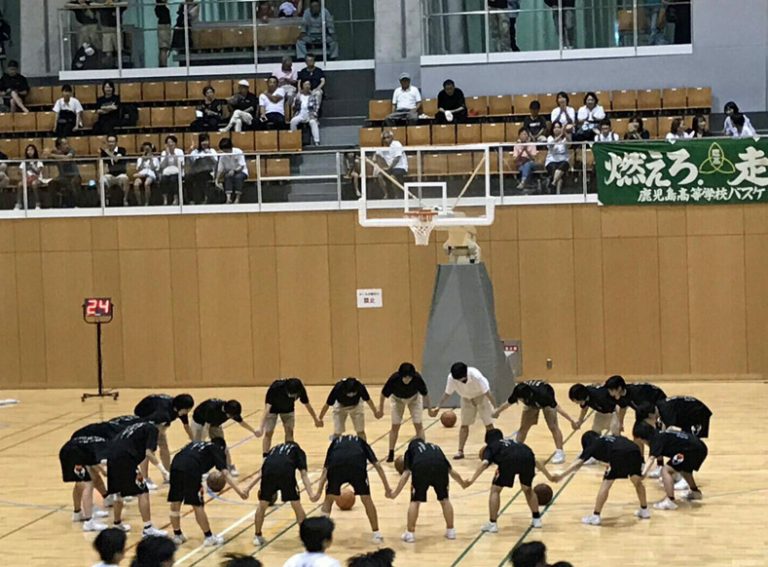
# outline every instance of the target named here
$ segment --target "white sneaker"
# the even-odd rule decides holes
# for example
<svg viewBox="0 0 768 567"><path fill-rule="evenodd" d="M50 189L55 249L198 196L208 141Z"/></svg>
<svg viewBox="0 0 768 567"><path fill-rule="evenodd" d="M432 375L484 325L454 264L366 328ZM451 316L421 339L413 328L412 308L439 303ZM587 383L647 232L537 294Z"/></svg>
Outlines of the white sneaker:
<svg viewBox="0 0 768 567"><path fill-rule="evenodd" d="M401 535L401 540L406 543L414 543L415 541L415 534L411 532L407 531Z"/></svg>
<svg viewBox="0 0 768 567"><path fill-rule="evenodd" d="M110 513L104 510L94 508L93 510L92 517L95 518L105 518L110 516Z"/></svg>
<svg viewBox="0 0 768 567"><path fill-rule="evenodd" d="M678 507L676 503L668 498L661 501L654 504L654 508L660 510L676 510Z"/></svg>
<svg viewBox="0 0 768 567"><path fill-rule="evenodd" d="M112 527L118 529L119 529L125 532L130 532L131 530L131 526L132 525L121 522L120 524L113 524Z"/></svg>
<svg viewBox="0 0 768 567"><path fill-rule="evenodd" d="M451 540L455 540L456 538L456 532L454 528L448 528L450 529L446 529L445 536L446 539Z"/></svg>
<svg viewBox="0 0 768 567"><path fill-rule="evenodd" d="M541 518L532 518L531 527L536 528L542 528L542 522Z"/></svg>
<svg viewBox="0 0 768 567"><path fill-rule="evenodd" d="M151 491L155 491L159 488L155 482L148 478L145 482L147 489Z"/></svg>
<svg viewBox="0 0 768 567"><path fill-rule="evenodd" d="M565 462L565 454L563 450L559 449L557 450L556 450L553 457L551 461L552 464L561 464Z"/></svg>
<svg viewBox="0 0 768 567"><path fill-rule="evenodd" d="M84 532L92 532L101 531L107 529L108 527L107 525L101 522L96 521L94 518L83 523L82 528Z"/></svg>
<svg viewBox="0 0 768 567"><path fill-rule="evenodd" d="M487 533L498 533L498 526L496 522L488 522L481 526L481 531Z"/></svg>
<svg viewBox="0 0 768 567"><path fill-rule="evenodd" d="M224 542L224 538L220 535L213 534L210 536L205 538L203 544L204 547L212 547L222 545Z"/></svg>
<svg viewBox="0 0 768 567"><path fill-rule="evenodd" d="M127 497L122 497L122 500L124 504L128 504L133 502L135 499L135 497L131 496L125 496Z"/></svg>
<svg viewBox="0 0 768 567"><path fill-rule="evenodd" d="M82 512L73 512L72 517L72 522L80 522L84 521L83 517Z"/></svg>
<svg viewBox="0 0 768 567"><path fill-rule="evenodd" d="M104 507L113 507L115 499L115 494L111 494L109 495L103 499L103 503Z"/></svg>
<svg viewBox="0 0 768 567"><path fill-rule="evenodd" d="M230 475L233 477L239 477L239 472L235 466L236 465L231 465L229 469Z"/></svg>
<svg viewBox="0 0 768 567"><path fill-rule="evenodd" d="M650 519L651 515L650 510L641 508L639 508L639 509L635 511L635 516L640 519Z"/></svg>
<svg viewBox="0 0 768 567"><path fill-rule="evenodd" d="M596 465L598 462L594 457L590 457L584 464L586 466Z"/></svg>
<svg viewBox="0 0 768 567"><path fill-rule="evenodd" d="M582 518L582 523L584 524L597 526L601 525L601 518L600 516L595 514L591 514Z"/></svg>
<svg viewBox="0 0 768 567"><path fill-rule="evenodd" d="M688 490L681 495L682 498L689 501L698 500L702 500L704 495L699 491Z"/></svg>
<svg viewBox="0 0 768 567"><path fill-rule="evenodd" d="M171 539L174 543L176 546L180 546L184 544L187 540L186 536L182 533L183 534L174 534L171 538Z"/></svg>
<svg viewBox="0 0 768 567"><path fill-rule="evenodd" d="M372 535L372 542L376 544L378 544L383 543L384 539L382 535L379 531L375 531Z"/></svg>
<svg viewBox="0 0 768 567"><path fill-rule="evenodd" d="M158 529L151 525L149 527L145 527L142 532L144 537L151 536L159 537L163 537L167 536L167 531Z"/></svg>
<svg viewBox="0 0 768 567"><path fill-rule="evenodd" d="M648 476L653 479L657 479L661 477L661 467L657 467L650 472Z"/></svg>
<svg viewBox="0 0 768 567"><path fill-rule="evenodd" d="M255 535L253 541L253 545L258 547L262 546L266 544L266 539L261 535Z"/></svg>
<svg viewBox="0 0 768 567"><path fill-rule="evenodd" d="M690 490L690 488L686 480L681 478L681 479L676 482L675 481L674 488L676 490Z"/></svg>

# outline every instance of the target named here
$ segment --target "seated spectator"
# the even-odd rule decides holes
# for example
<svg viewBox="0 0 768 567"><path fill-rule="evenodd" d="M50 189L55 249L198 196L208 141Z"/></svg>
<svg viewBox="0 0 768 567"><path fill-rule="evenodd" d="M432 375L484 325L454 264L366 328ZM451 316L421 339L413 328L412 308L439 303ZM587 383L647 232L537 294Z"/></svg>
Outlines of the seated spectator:
<svg viewBox="0 0 768 567"><path fill-rule="evenodd" d="M569 95L565 92L562 91L558 93L556 98L557 102L557 106L551 113L551 123L559 122L562 126L571 125L575 125L576 121L576 114L573 108L569 106Z"/></svg>
<svg viewBox="0 0 768 567"><path fill-rule="evenodd" d="M517 142L514 147L512 156L520 175L520 180L517 189L523 190L535 168L535 158L538 152L535 144L531 143L531 139L528 131L524 127L519 129Z"/></svg>
<svg viewBox="0 0 768 567"><path fill-rule="evenodd" d="M724 125L724 135L728 137L739 137L734 135L736 132L733 123L733 116L736 115L741 114L739 107L734 101L728 101L724 107L724 114L726 114ZM744 125L744 129L749 132L755 132L755 130L747 116L743 114L745 123Z"/></svg>
<svg viewBox="0 0 768 567"><path fill-rule="evenodd" d="M323 43L323 18L325 21L325 36L327 59L334 60L338 58L338 44L336 37L333 17L327 9L322 9L320 0L310 0L309 9L305 11L302 17L303 23L302 32L296 44L296 50L297 58L301 59L305 58L309 49L322 49Z"/></svg>
<svg viewBox="0 0 768 567"><path fill-rule="evenodd" d="M606 118L600 121L599 130L595 135L594 140L596 142L616 142L620 140L619 135L612 130L612 125L610 119Z"/></svg>
<svg viewBox="0 0 768 567"><path fill-rule="evenodd" d="M29 91L29 86L27 80L19 71L19 65L17 61L12 60L8 62L5 71L0 79L0 93L3 98L3 112L13 112L20 111L27 114L29 111L24 103L24 99L27 95Z"/></svg>
<svg viewBox="0 0 768 567"><path fill-rule="evenodd" d="M560 121L553 121L551 128L551 133L547 140L548 153L545 160L545 166L549 176L549 184L548 189L551 194L553 188L557 194L561 193L565 175L569 169L569 150L568 145L572 137L573 125L569 124L565 126Z"/></svg>
<svg viewBox="0 0 768 567"><path fill-rule="evenodd" d="M736 138L747 138L756 136L756 132L749 122L749 119L744 115L739 113L731 115L731 137Z"/></svg>
<svg viewBox="0 0 768 567"><path fill-rule="evenodd" d="M134 195L138 205L142 204L146 206L150 204L153 184L156 183L160 164L159 159L154 156L155 148L150 142L143 142L141 149L141 154L137 161L136 167L136 171L133 176Z"/></svg>
<svg viewBox="0 0 768 567"><path fill-rule="evenodd" d="M414 124L418 122L418 118L421 112L422 102L421 94L416 87L411 85L411 76L407 73L402 73L399 78L400 86L394 90L392 101L392 111L385 120L385 125L391 126L401 121L405 121L410 124Z"/></svg>
<svg viewBox="0 0 768 567"><path fill-rule="evenodd" d="M546 545L538 541L529 542L523 543L514 548L511 555L511 560L513 567L547 567L546 554Z"/></svg>
<svg viewBox="0 0 768 567"><path fill-rule="evenodd" d="M198 137L198 144L190 148L189 156L187 159L188 170L186 178L186 186L189 187L188 195L189 203L193 205L197 203L204 204L208 201L208 196L211 195L211 186L217 167L217 152L210 145L210 136L206 133L201 133Z"/></svg>
<svg viewBox="0 0 768 567"><path fill-rule="evenodd" d="M248 127L252 126L259 107L259 98L254 94L250 92L250 83L246 80L242 80L238 82L238 93L228 99L228 103L232 109L232 114L229 123L219 132L228 132L234 128L234 132L242 132L244 125Z"/></svg>
<svg viewBox="0 0 768 567"><path fill-rule="evenodd" d="M597 95L593 92L588 92L584 98L584 105L579 109L577 114L578 128L574 135L574 140L581 141L591 141L599 134L601 121L606 118L606 114L602 106L598 104L599 101Z"/></svg>
<svg viewBox="0 0 768 567"><path fill-rule="evenodd" d="M216 186L225 192L227 204L239 204L242 196L244 183L248 176L247 164L243 152L238 148L233 147L231 139L225 138L219 142L220 155L216 175ZM232 196L234 192L235 197L233 202Z"/></svg>
<svg viewBox="0 0 768 567"><path fill-rule="evenodd" d="M435 118L438 123L463 122L467 116L467 110L465 97L461 89L456 88L453 80L447 79L443 84L443 88L438 95L437 99L438 111Z"/></svg>
<svg viewBox="0 0 768 567"><path fill-rule="evenodd" d="M215 97L215 89L209 85L203 89L203 93L204 98L201 104L196 108L196 119L192 122L191 127L193 130L202 132L217 131L224 120L223 115L223 101Z"/></svg>
<svg viewBox="0 0 768 567"><path fill-rule="evenodd" d="M530 115L526 116L523 122L523 128L527 130L531 140L538 142L546 142L548 126L546 118L540 115L541 104L536 100L532 100L529 106Z"/></svg>
<svg viewBox="0 0 768 567"><path fill-rule="evenodd" d="M300 15L302 11L302 6L303 0L284 0L280 5L278 9L278 17L283 18L295 17Z"/></svg>
<svg viewBox="0 0 768 567"><path fill-rule="evenodd" d="M308 80L310 81L312 92L317 100L318 113L320 112L326 81L324 71L315 65L316 60L314 55L308 54L305 59L305 68L298 72L298 83L300 84Z"/></svg>
<svg viewBox="0 0 768 567"><path fill-rule="evenodd" d="M692 122L692 126L691 130L686 135L691 138L700 138L711 137L712 135L708 128L708 122L706 117L699 114L694 117Z"/></svg>
<svg viewBox="0 0 768 567"><path fill-rule="evenodd" d="M290 131L296 131L300 124L309 124L314 145L319 147L320 143L319 125L317 114L316 101L311 92L311 86L309 81L303 81L301 92L295 97L293 109L294 115L290 122Z"/></svg>
<svg viewBox="0 0 768 567"><path fill-rule="evenodd" d="M372 552L360 554L352 557L347 560L347 567L393 567L396 554L394 550L390 548L381 548Z"/></svg>
<svg viewBox="0 0 768 567"><path fill-rule="evenodd" d="M267 82L267 90L259 95L259 100L260 122L265 126L270 127L279 128L285 125L285 93L282 89L278 87L278 81L275 76L271 76Z"/></svg>
<svg viewBox="0 0 768 567"><path fill-rule="evenodd" d="M165 147L160 156L159 169L160 173L159 188L162 195L162 204L166 207L169 203L169 197L172 197L172 205L177 206L179 203L179 190L180 180L183 176L184 166L184 151L177 147L178 141L175 135L170 135L165 138Z"/></svg>
<svg viewBox="0 0 768 567"><path fill-rule="evenodd" d="M632 141L646 140L650 139L650 133L644 128L643 119L639 116L633 116L628 123L628 129L624 136L624 140L634 140Z"/></svg>
<svg viewBox="0 0 768 567"><path fill-rule="evenodd" d="M57 100L53 108L53 112L55 113L54 130L55 135L59 138L65 138L74 132L83 128L82 121L83 108L79 100L73 97L73 90L70 84L64 84L61 90L62 97Z"/></svg>
<svg viewBox="0 0 768 567"><path fill-rule="evenodd" d="M360 155L356 152L348 152L344 154L345 174L345 178L350 180L357 196L361 197L360 186L360 175L361 171L360 162Z"/></svg>
<svg viewBox="0 0 768 567"><path fill-rule="evenodd" d="M28 200L28 206L31 207L33 203L36 209L40 208L40 204L39 191L42 185L47 184L48 180L44 180L43 173L44 164L39 159L38 149L33 143L26 146L24 153L24 159L19 166L23 177L26 181ZM18 183L16 209L21 209L23 201L24 179ZM32 191L32 199L28 196Z"/></svg>
<svg viewBox="0 0 768 567"><path fill-rule="evenodd" d="M398 197L399 191L403 190L405 180L408 170L408 165L407 158L402 145L399 141L394 140L394 136L391 130L384 130L381 135L382 145L385 149L378 150L375 155L375 160L376 166L373 173L381 190L384 199L393 198Z"/></svg>
<svg viewBox="0 0 768 567"><path fill-rule="evenodd" d="M269 19L274 16L274 9L271 2L267 1L258 2L257 9L257 19L263 23L268 23Z"/></svg>
<svg viewBox="0 0 768 567"><path fill-rule="evenodd" d="M52 206L73 208L78 205L80 201L81 184L82 182L78 165L74 160L76 153L70 146L66 137L58 137L55 141L55 146L54 150L44 149L43 154L43 159L52 159L57 161L58 176L50 181L49 187L50 191L49 198Z"/></svg>
<svg viewBox="0 0 768 567"><path fill-rule="evenodd" d="M120 123L120 98L118 94L117 96L114 82L110 80L105 80L102 86L102 96L97 99L97 113L98 117L93 127L94 133L101 134L109 134L113 133Z"/></svg>
<svg viewBox="0 0 768 567"><path fill-rule="evenodd" d="M670 128L670 132L666 134L665 140L670 141L680 139L684 139L688 137L688 135L682 118L675 118L671 123Z"/></svg>
<svg viewBox="0 0 768 567"><path fill-rule="evenodd" d="M291 57L287 56L283 58L280 71L276 74L278 81L278 87L282 88L285 93L287 103L289 107L293 105L293 99L299 89L298 78L297 72L293 68L293 62Z"/></svg>
<svg viewBox="0 0 768 567"><path fill-rule="evenodd" d="M116 135L111 134L106 137L106 144L101 148L100 153L104 166L104 174L102 178L107 204L118 199L111 199L111 194L110 190L114 187L118 187L121 192L123 206L128 206L128 198L130 183L127 173L127 162L126 160L127 150L123 147L118 146L118 139Z"/></svg>

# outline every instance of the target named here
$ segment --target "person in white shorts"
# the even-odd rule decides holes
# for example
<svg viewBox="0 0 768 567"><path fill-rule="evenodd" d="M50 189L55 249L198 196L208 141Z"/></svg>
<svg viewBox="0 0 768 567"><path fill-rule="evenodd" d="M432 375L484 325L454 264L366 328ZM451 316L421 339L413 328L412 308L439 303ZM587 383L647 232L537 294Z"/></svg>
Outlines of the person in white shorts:
<svg viewBox="0 0 768 567"><path fill-rule="evenodd" d="M495 402L490 391L489 381L477 368L469 367L463 362L457 362L452 365L447 381L445 392L435 407L428 412L431 417L436 417L441 406L455 393L459 395L461 407L459 442L459 447L454 459L464 459L464 449L469 433L469 428L479 416L487 430L493 429L493 417Z"/></svg>
<svg viewBox="0 0 768 567"><path fill-rule="evenodd" d="M365 415L362 403L366 401L377 420L384 415L377 409L372 401L365 385L352 376L336 382L330 393L318 417L321 422L328 410L333 407L334 438L339 437L345 432L347 417L351 419L356 435L365 441Z"/></svg>
<svg viewBox="0 0 768 567"><path fill-rule="evenodd" d="M322 427L323 423L317 416L314 409L309 400L305 387L299 378L293 377L286 379L280 379L273 382L268 389L266 395L264 415L259 431L263 433L263 455L265 459L270 450L272 439L279 417L283 424L285 435L285 443L290 443L294 441L295 418L295 403L297 399L303 404L314 421L316 427Z"/></svg>
<svg viewBox="0 0 768 567"><path fill-rule="evenodd" d="M394 451L399 434L400 427L403 422L406 406L409 410L415 429L415 437L425 440L422 416L424 406L430 407L427 387L425 382L412 363L404 362L400 366L397 372L393 373L386 382L381 392L379 407L379 413L383 415L384 400L389 397L391 404L391 429L389 435L389 449L386 462L394 462Z"/></svg>

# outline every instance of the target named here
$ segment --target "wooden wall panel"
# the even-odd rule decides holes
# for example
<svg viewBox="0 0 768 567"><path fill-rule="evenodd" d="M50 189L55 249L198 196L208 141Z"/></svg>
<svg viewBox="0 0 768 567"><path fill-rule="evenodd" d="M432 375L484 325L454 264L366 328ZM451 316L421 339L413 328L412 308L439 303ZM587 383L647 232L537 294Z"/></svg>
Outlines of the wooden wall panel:
<svg viewBox="0 0 768 567"><path fill-rule="evenodd" d="M21 382L24 387L45 387L47 383L46 368L46 316L43 299L44 295L43 284L42 259L40 253L16 253L17 300L19 329L19 353L21 373ZM77 383L78 377L72 377L73 383Z"/></svg>
<svg viewBox="0 0 768 567"><path fill-rule="evenodd" d="M659 238L659 275L660 327L662 372L668 374L690 374L690 330L689 307L689 287L687 252L687 239L683 237Z"/></svg>
<svg viewBox="0 0 768 567"><path fill-rule="evenodd" d="M605 351L603 278L602 271L602 243L600 239L574 239L574 285L577 359L577 373L582 374L605 374ZM590 229L584 226L585 232L595 230L594 226Z"/></svg>
<svg viewBox="0 0 768 567"><path fill-rule="evenodd" d="M224 215L201 215L196 220L196 227L197 247L204 248L243 247L248 245L248 227L246 215L232 214Z"/></svg>
<svg viewBox="0 0 768 567"><path fill-rule="evenodd" d="M135 250L139 249L162 250L168 250L170 243L168 220L166 217L123 217L118 220L118 245L121 250Z"/></svg>
<svg viewBox="0 0 768 567"><path fill-rule="evenodd" d="M357 282L355 245L330 245L328 249L329 271L329 287L332 359L332 374L334 378L360 375L360 362L359 349L348 347L359 343L358 317L356 303Z"/></svg>
<svg viewBox="0 0 768 567"><path fill-rule="evenodd" d="M275 230L275 243L279 246L292 246L328 244L328 233L327 214L322 212L312 212L310 213L278 214L274 216Z"/></svg>
<svg viewBox="0 0 768 567"><path fill-rule="evenodd" d="M41 233L41 246L43 251L89 251L93 248L91 229L91 222L73 219L49 219L45 224L45 228Z"/></svg>
<svg viewBox="0 0 768 567"><path fill-rule="evenodd" d="M492 277L498 329L502 339L518 339L522 338L520 277L519 268L519 249L517 241L492 241L489 252L497 269Z"/></svg>
<svg viewBox="0 0 768 567"><path fill-rule="evenodd" d="M518 228L518 236L520 240L568 239L573 237L573 220L571 207L525 206L519 208L517 216Z"/></svg>
<svg viewBox="0 0 768 567"><path fill-rule="evenodd" d="M6 220L0 223L0 253L4 252L8 252L12 253L16 251L15 240L14 222Z"/></svg>
<svg viewBox="0 0 768 567"><path fill-rule="evenodd" d="M200 283L197 250L186 249L171 249L170 254L171 299L172 313L174 365L174 381L180 386L184 384L204 385L202 362ZM173 227L170 232L174 234Z"/></svg>
<svg viewBox="0 0 768 567"><path fill-rule="evenodd" d="M103 327L104 336L103 349L104 378L107 384L125 383L123 329L120 319L123 315L124 306L122 302L119 251L114 250L94 250L92 254L93 270L93 283L90 293L95 297L110 297L115 305L115 317L113 322ZM115 244L117 236L116 224L113 224Z"/></svg>
<svg viewBox="0 0 768 567"><path fill-rule="evenodd" d="M249 248L249 259L251 294L251 329L252 343L251 348L255 379L257 384L268 384L275 378L281 375L280 340L280 318L278 310L278 294L276 248L270 246Z"/></svg>
<svg viewBox="0 0 768 567"><path fill-rule="evenodd" d="M422 247L410 246L408 249L410 296L411 345L412 350L411 361L420 369L423 363L423 353L431 304L438 264L437 260L438 254L443 254L442 248L435 246Z"/></svg>
<svg viewBox="0 0 768 567"><path fill-rule="evenodd" d="M0 384L11 388L19 385L21 381L21 374L19 352L19 315L17 305L17 285L16 258L14 254L6 253L0 253L0 346ZM6 224L10 227L10 223L0 223L0 227ZM12 231L5 231L11 234L12 239ZM4 228L0 228L1 235Z"/></svg>
<svg viewBox="0 0 768 567"><path fill-rule="evenodd" d="M619 237L623 238L636 237L655 237L657 233L657 215L654 209L646 207L606 207L601 210L602 232L603 238L612 238Z"/></svg>
<svg viewBox="0 0 768 567"><path fill-rule="evenodd" d="M745 255L746 267L746 295L748 372L764 374L768 373L768 348L766 348L766 337L768 337L768 302L765 297L766 283L768 279L768 235L750 235L746 237Z"/></svg>

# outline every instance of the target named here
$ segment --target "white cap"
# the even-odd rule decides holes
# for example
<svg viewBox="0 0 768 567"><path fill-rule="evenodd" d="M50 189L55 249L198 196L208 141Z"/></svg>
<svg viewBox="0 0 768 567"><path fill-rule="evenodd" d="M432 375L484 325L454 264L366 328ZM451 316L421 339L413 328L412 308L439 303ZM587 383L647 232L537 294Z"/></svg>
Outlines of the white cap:
<svg viewBox="0 0 768 567"><path fill-rule="evenodd" d="M248 80L240 80L238 83L239 86L250 87L250 82L249 84Z"/></svg>

